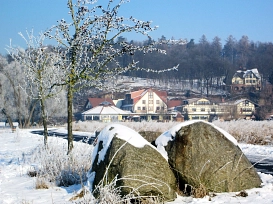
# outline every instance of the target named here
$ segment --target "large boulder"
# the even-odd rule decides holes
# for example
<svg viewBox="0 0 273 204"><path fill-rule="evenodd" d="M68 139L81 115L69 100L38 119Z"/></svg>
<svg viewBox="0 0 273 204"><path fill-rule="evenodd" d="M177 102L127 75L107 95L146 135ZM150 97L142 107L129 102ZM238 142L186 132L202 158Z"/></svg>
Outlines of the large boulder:
<svg viewBox="0 0 273 204"><path fill-rule="evenodd" d="M96 146L94 148L92 159L92 166L88 178L90 188L95 190L94 195L100 193L95 191L97 185L104 184L102 185L108 184L112 181L116 181L115 186L120 188L122 197L123 196L133 192L139 196L159 196L165 200L174 200L176 197L176 180L174 174L170 169L167 161L154 146L153 146L139 134L133 130L125 126L118 124L112 124L104 128L99 134Z"/></svg>
<svg viewBox="0 0 273 204"><path fill-rule="evenodd" d="M177 125L157 138L155 142L159 151L161 151L162 155L168 159L170 165L175 171L179 181L180 187L188 184L196 189L201 186L208 192L226 192L239 191L261 186L261 180L255 169L238 146L236 140L226 132L210 123L199 121L189 121Z"/></svg>

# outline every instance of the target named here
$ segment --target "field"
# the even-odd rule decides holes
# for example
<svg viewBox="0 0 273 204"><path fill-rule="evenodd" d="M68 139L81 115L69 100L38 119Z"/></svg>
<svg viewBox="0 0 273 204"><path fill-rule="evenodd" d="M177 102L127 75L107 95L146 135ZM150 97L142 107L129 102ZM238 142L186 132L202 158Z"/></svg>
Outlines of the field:
<svg viewBox="0 0 273 204"><path fill-rule="evenodd" d="M266 145L273 145L273 121L254 121L246 120L228 121L224 122L217 120L212 123L230 133L239 143ZM169 122L161 123L153 121L148 122L142 121L144 122L122 122L121 124L129 127L138 132L143 131L165 132L172 127L180 122ZM79 121L79 122L73 124L73 129L76 131L90 132L99 131L103 129L109 123L94 122L96 121L89 122L87 121L83 122Z"/></svg>

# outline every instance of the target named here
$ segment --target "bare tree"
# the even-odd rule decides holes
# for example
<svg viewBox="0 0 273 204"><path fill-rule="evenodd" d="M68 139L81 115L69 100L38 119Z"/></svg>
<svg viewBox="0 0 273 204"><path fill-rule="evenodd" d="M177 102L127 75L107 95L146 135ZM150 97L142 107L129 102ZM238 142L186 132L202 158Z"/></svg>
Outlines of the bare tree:
<svg viewBox="0 0 273 204"><path fill-rule="evenodd" d="M75 92L84 86L100 88L107 88L103 83L105 80L117 75L124 73L131 70L144 70L152 72L156 72L155 70L138 67L138 63L132 57L130 62L124 65L119 64L118 58L125 55L132 56L139 51L146 53L156 51L165 54L165 51L157 48L154 43L143 46L134 45L124 41L117 41L118 38L127 33L133 32L150 37L149 32L155 30L157 27L151 27L151 22L138 20L133 17L126 18L118 15L120 7L125 3L130 1L122 0L115 4L113 0L109 0L105 8L101 5L97 5L97 0L79 0L74 3L73 0L68 0L69 13L72 21L68 22L63 19L59 21L57 25L51 28L45 33L47 37L55 40L61 48L59 53L63 60L58 63L63 67L63 73L62 83L57 83L53 86L65 86L67 91L67 102L68 146L68 153L72 150L73 146L72 121L73 117L73 97ZM176 66L166 70L173 70L178 68ZM167 71L162 70L157 73ZM170 43L168 40L164 43Z"/></svg>
<svg viewBox="0 0 273 204"><path fill-rule="evenodd" d="M40 103L42 121L44 129L44 144L47 145L47 141L48 135L47 127L46 100L53 97L57 98L59 92L61 92L61 87L52 87L52 84L59 83L59 79L61 78L60 66L58 66L59 57L58 50L51 50L50 48L43 46L44 39L45 35L41 34L37 37L34 36L33 31L27 33L27 38L21 33L19 33L26 42L27 47L24 51L23 49L10 46L8 51L9 51L11 56L23 67L25 79L25 90L32 99Z"/></svg>

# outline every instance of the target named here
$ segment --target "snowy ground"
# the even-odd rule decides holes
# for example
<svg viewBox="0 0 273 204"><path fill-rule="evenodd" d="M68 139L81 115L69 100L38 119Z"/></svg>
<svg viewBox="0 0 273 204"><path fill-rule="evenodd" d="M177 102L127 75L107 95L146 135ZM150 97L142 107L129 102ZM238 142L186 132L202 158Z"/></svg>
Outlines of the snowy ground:
<svg viewBox="0 0 273 204"><path fill-rule="evenodd" d="M30 170L36 165L25 161L32 153L37 146L43 143L43 138L40 136L35 134L31 134L29 130L17 130L14 134L8 129L0 129L0 139L1 143L0 154L0 204L18 204L55 203L70 203L69 200L81 187L80 185L71 186L67 188L61 187L52 187L48 189L35 189L35 176L33 179L27 175L28 170ZM179 197L174 201L169 204L182 203L255 203L264 204L273 203L273 176L268 174L258 173L263 181L262 188L258 188L247 190L248 196L244 197L236 196L239 192L229 193L218 193L212 198L207 197L200 199L189 197ZM269 158L273 159L273 146L264 146L240 144L241 147L244 153L249 157L261 159L262 158ZM55 138L48 138L51 140L58 140L59 143L66 143L66 140ZM79 144L83 146L87 144Z"/></svg>

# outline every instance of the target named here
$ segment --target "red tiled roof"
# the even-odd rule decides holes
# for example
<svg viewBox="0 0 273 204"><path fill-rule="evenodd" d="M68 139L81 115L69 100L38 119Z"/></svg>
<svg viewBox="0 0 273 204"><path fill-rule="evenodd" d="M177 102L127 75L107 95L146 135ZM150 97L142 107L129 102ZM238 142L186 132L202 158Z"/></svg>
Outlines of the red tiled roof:
<svg viewBox="0 0 273 204"><path fill-rule="evenodd" d="M160 91L152 89L142 89L142 90L131 92L131 97L133 100L133 102L134 104L142 98L142 96L150 90L151 90L160 97L162 101L167 104L167 92L165 91Z"/></svg>
<svg viewBox="0 0 273 204"><path fill-rule="evenodd" d="M145 90L143 89L141 90L135 91L130 93L131 95L131 97L132 99L140 96Z"/></svg>
<svg viewBox="0 0 273 204"><path fill-rule="evenodd" d="M101 103L105 101L106 101L112 104L113 106L114 104L114 103L112 99L110 98L88 98L89 103L93 106L91 107L96 107L97 106Z"/></svg>
<svg viewBox="0 0 273 204"><path fill-rule="evenodd" d="M152 89L152 91L158 95L161 99L163 102L167 104L167 92L165 91L160 91Z"/></svg>
<svg viewBox="0 0 273 204"><path fill-rule="evenodd" d="M180 100L171 100L167 102L167 107L170 108L180 106L182 105L182 101Z"/></svg>

